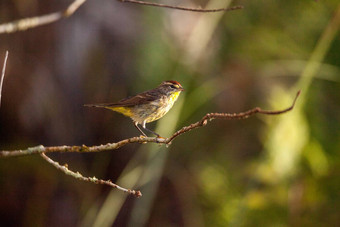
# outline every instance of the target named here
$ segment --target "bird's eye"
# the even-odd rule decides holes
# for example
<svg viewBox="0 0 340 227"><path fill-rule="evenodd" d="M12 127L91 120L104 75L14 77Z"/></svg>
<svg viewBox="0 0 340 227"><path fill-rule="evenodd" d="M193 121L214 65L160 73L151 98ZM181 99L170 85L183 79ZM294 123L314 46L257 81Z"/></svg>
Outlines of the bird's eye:
<svg viewBox="0 0 340 227"><path fill-rule="evenodd" d="M177 86L175 85L170 85L171 88L176 89L177 89Z"/></svg>

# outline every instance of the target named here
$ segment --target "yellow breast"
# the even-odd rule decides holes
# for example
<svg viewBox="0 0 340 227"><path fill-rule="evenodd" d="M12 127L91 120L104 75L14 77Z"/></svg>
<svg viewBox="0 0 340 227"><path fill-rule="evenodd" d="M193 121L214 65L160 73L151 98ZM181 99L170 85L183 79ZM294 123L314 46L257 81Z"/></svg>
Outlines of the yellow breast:
<svg viewBox="0 0 340 227"><path fill-rule="evenodd" d="M164 100L162 101L167 103L167 105L161 105L147 117L146 120L147 123L160 119L162 117L170 110L177 99L179 97L180 91L172 94Z"/></svg>
<svg viewBox="0 0 340 227"><path fill-rule="evenodd" d="M174 93L170 95L169 102L170 100L171 105L173 105L173 104L178 98L180 94L180 91L176 91L178 92L174 92Z"/></svg>

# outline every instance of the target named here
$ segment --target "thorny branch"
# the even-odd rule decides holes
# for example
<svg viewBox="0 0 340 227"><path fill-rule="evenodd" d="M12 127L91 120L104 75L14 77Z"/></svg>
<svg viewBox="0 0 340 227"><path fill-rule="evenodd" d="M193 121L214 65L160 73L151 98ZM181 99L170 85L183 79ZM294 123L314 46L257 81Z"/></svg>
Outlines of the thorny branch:
<svg viewBox="0 0 340 227"><path fill-rule="evenodd" d="M4 62L2 71L0 81L0 108L1 106L2 87L5 74L7 61L8 57L8 51L6 51Z"/></svg>
<svg viewBox="0 0 340 227"><path fill-rule="evenodd" d="M52 23L65 18L69 17L75 13L81 5L83 5L87 0L74 0L74 2L68 6L65 10L44 15L35 17L26 18L6 23L0 24L0 34L5 33L13 33L18 31L22 31L44 25ZM116 0L123 3L132 3L142 5L180 10L205 13L224 11L229 11L241 9L244 7L242 6L236 6L228 8L207 9L195 8L184 7L174 6L164 4L135 0Z"/></svg>
<svg viewBox="0 0 340 227"><path fill-rule="evenodd" d="M141 197L142 196L142 192L129 189L128 189L118 186L120 185L115 184L108 180L107 181L99 179L98 179L95 177L87 177L81 176L83 175L78 172L74 172L68 169L68 168L67 164L63 165L61 165L57 162L54 161L47 156L46 157L45 153L40 153L41 157L56 168L61 171L67 175L71 176L79 180L80 180L93 183L96 184L107 185L127 193L133 195L137 197Z"/></svg>
<svg viewBox="0 0 340 227"><path fill-rule="evenodd" d="M177 137L191 130L207 125L208 122L215 119L223 119L227 120L234 119L245 119L255 114L276 115L285 113L293 109L297 99L300 94L299 90L291 106L285 109L277 111L273 111L263 110L258 107L244 112L231 114L227 113L208 113L199 121L188 126L184 127L176 132L170 138L146 137L133 137L114 143L110 143L103 145L89 147L84 145L80 146L63 146L45 147L41 145L39 146L29 148L25 150L0 151L0 157L8 157L21 156L35 154L39 154L49 163L66 174L80 180L94 183L107 185L138 197L142 196L141 192L121 187L109 181L102 180L95 177L84 177L78 171L77 173L70 171L66 165L63 166L46 156L45 153L52 152L97 152L117 149L125 145L133 143L149 143L170 144Z"/></svg>

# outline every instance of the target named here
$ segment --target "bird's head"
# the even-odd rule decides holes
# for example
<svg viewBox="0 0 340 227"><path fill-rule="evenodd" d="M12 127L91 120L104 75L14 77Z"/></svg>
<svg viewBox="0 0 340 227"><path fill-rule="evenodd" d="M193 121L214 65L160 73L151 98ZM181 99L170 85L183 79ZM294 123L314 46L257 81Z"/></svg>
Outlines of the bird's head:
<svg viewBox="0 0 340 227"><path fill-rule="evenodd" d="M160 84L160 88L161 88L166 92L164 93L171 94L178 94L179 96L180 92L184 91L184 89L180 83L176 81L168 80L170 81L165 81Z"/></svg>

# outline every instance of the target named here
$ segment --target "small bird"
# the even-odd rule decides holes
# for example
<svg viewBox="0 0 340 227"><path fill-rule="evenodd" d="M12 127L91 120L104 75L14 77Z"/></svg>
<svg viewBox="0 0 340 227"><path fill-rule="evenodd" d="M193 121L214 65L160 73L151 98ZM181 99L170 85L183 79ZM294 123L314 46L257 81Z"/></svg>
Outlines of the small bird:
<svg viewBox="0 0 340 227"><path fill-rule="evenodd" d="M141 132L143 136L148 137L141 129L138 125L142 125L142 128L155 135L158 137L162 137L160 135L149 129L145 127L146 123L152 122L157 120L161 118L170 110L182 91L184 91L183 87L179 82L170 80L162 82L159 86L155 88L121 100L115 103L93 104L87 104L84 106L91 107L100 107L112 110L122 114L132 119L136 128Z"/></svg>

